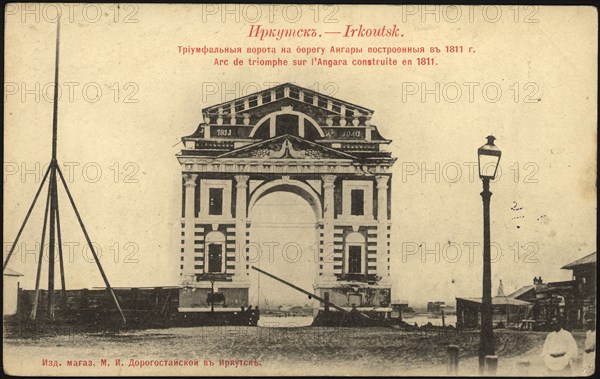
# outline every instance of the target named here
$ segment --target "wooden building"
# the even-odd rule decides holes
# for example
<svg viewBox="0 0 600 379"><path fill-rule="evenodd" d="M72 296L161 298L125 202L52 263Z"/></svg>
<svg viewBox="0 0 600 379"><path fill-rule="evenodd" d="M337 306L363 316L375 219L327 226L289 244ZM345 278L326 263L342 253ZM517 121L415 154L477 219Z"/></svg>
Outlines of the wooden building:
<svg viewBox="0 0 600 379"><path fill-rule="evenodd" d="M492 321L495 328L501 325L507 327L511 326L516 327L520 326L521 320L527 316L532 306L529 302L512 298L507 296L497 296L492 298L493 317ZM482 298L456 298L457 328L475 328L479 327L481 322L480 315Z"/></svg>
<svg viewBox="0 0 600 379"><path fill-rule="evenodd" d="M596 298L597 294L596 287L597 282L596 277L597 268L596 261L596 251L562 267L562 269L568 270L572 270L573 276L572 275L574 289L573 290L572 308L568 310L568 317L572 326L578 328L584 328L586 320L595 320L596 314Z"/></svg>
<svg viewBox="0 0 600 379"><path fill-rule="evenodd" d="M586 320L590 319L594 320L596 312L596 251L562 267L564 269L573 271L572 280L546 283L535 291L536 299L530 318L536 321L539 329L547 329L551 319L556 316L560 316L565 320L567 329L584 329Z"/></svg>
<svg viewBox="0 0 600 379"><path fill-rule="evenodd" d="M541 279L534 278L534 284L523 287L508 296L516 299L531 302L532 306L528 315L523 320L527 327L536 330L547 330L553 317L561 317L565 320L567 329L583 329L586 321L590 319L595 320L596 310L596 252L561 267L564 269L573 271L572 280L543 283Z"/></svg>

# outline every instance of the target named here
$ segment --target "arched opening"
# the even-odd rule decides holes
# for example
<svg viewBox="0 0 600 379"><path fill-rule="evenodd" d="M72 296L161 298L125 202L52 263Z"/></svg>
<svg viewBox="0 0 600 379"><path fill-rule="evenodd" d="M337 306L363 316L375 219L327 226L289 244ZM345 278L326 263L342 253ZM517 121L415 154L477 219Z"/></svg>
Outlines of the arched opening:
<svg viewBox="0 0 600 379"><path fill-rule="evenodd" d="M251 195L249 202L249 211L248 215L251 220L253 214L254 206L261 198L271 193L280 192L287 192L296 194L307 202L312 209L317 219L322 218L321 202L317 193L307 184L301 181L285 178L268 182L258 187ZM285 207L284 203L280 204Z"/></svg>
<svg viewBox="0 0 600 379"><path fill-rule="evenodd" d="M291 110L283 110L268 114L256 123L248 136L252 138L267 139L282 135L288 134L311 140L325 137L322 129L315 120L305 114Z"/></svg>
<svg viewBox="0 0 600 379"><path fill-rule="evenodd" d="M262 193L259 197L251 203L248 256L249 263L311 292L318 273L318 239L317 216L309 201L310 197L291 191L292 187L278 186ZM261 310L261 318L269 316L288 316L292 314L305 313L310 317L314 303L305 295L254 270L250 270L250 287L249 292L250 304L259 304ZM272 318L283 326L289 326L285 318Z"/></svg>

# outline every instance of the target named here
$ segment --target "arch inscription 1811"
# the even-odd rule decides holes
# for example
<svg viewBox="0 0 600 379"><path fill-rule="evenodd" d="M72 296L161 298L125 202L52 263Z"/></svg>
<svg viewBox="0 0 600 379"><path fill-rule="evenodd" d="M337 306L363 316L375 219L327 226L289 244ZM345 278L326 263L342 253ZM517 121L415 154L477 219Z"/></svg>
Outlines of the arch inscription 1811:
<svg viewBox="0 0 600 379"><path fill-rule="evenodd" d="M184 308L207 308L206 299L212 285L225 296L227 307L248 306L249 272L250 267L248 238L253 206L261 197L276 191L294 192L308 201L316 215L316 231L319 242L318 273L314 285L315 294L323 296L327 293L332 302L343 307L356 306L363 309L387 309L390 305L391 278L390 269L391 167L395 160L384 147L391 142L380 135L376 126L369 124L374 111L291 84L284 84L274 88L203 109L204 119L193 134L182 138L184 147L178 155L182 170L182 241L180 266L181 290L180 306Z"/></svg>

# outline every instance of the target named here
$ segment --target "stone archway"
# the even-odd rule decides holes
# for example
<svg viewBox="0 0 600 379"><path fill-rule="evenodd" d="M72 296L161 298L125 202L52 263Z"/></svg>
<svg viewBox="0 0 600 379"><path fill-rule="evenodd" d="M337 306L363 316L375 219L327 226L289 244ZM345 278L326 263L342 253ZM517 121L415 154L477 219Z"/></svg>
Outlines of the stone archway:
<svg viewBox="0 0 600 379"><path fill-rule="evenodd" d="M314 242L318 244L319 238L319 226L322 222L323 212L322 202L317 192L311 186L304 182L299 180L291 179L285 175L285 177L265 182L255 188L250 194L248 202L248 207L247 230L250 230L253 224L252 218L256 204L262 199L272 194L282 193L290 193L299 197L309 205L314 215ZM306 260L314 266L314 274L318 273L319 269L319 258L314 253L310 254L306 246L301 249L302 258L303 264L306 257L310 259ZM318 278L318 274L310 285L313 287L317 286ZM251 243L255 242L248 239ZM285 252L281 251L282 255Z"/></svg>
<svg viewBox="0 0 600 379"><path fill-rule="evenodd" d="M297 187L280 185L260 193L253 202L247 223L248 241L246 254L249 264L290 282L299 287L311 291L318 282L319 274L319 219L313 208L307 199L307 195L297 191ZM305 295L265 276L254 270L249 269L249 303L263 307L267 306L271 309L278 305L299 305L312 304Z"/></svg>
<svg viewBox="0 0 600 379"><path fill-rule="evenodd" d="M391 290L390 257L391 207L391 168L396 159L383 147L391 142L380 135L376 126L370 124L372 110L287 83L271 89L203 109L203 122L193 134L182 138L184 147L178 155L182 171L182 218L180 268L181 285L191 288L196 298L201 299L204 290L211 287L200 275L207 264L206 239L210 232L219 232L225 236L224 249L223 279L216 284L231 304L247 304L250 266L246 249L255 206L262 198L282 191L296 194L309 204L314 213L318 247L317 273L314 288L316 295L329 294L332 301L341 306L351 306L357 297L361 299L359 306L382 309L389 306Z"/></svg>

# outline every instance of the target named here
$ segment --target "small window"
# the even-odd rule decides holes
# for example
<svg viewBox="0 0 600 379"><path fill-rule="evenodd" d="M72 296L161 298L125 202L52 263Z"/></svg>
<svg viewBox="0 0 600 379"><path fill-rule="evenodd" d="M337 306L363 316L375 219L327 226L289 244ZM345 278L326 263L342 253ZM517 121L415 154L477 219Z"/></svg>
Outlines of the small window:
<svg viewBox="0 0 600 379"><path fill-rule="evenodd" d="M362 305L362 298L361 294L350 294L348 297L348 303L351 305L359 307Z"/></svg>
<svg viewBox="0 0 600 379"><path fill-rule="evenodd" d="M222 244L209 244L208 261L208 273L220 273L222 270Z"/></svg>
<svg viewBox="0 0 600 379"><path fill-rule="evenodd" d="M209 188L209 215L222 215L223 197L223 188Z"/></svg>
<svg viewBox="0 0 600 379"><path fill-rule="evenodd" d="M356 189L352 189L351 192L351 215L364 215L364 190Z"/></svg>
<svg viewBox="0 0 600 379"><path fill-rule="evenodd" d="M360 246L349 246L348 255L349 253L348 260L348 273L362 273L362 261L361 263L362 247Z"/></svg>

